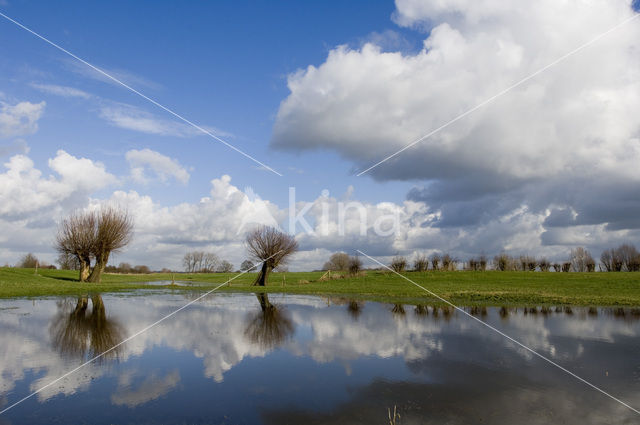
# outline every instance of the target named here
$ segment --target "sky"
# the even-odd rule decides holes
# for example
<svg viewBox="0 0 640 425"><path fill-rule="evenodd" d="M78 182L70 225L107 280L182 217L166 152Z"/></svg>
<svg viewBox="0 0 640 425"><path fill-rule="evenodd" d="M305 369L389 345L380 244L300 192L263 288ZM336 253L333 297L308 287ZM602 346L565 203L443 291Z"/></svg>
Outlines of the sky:
<svg viewBox="0 0 640 425"><path fill-rule="evenodd" d="M292 260L291 269L318 269L333 251L361 251L387 262L392 256L449 252L461 259L503 252L564 260L572 248L585 246L597 257L603 249L625 243L640 245L640 167L640 19L632 19L639 5L623 0L513 2L452 0L445 2L431 0L291 2L248 1L192 3L163 2L49 2L0 0L0 12L143 94L148 100L102 75L0 15L0 263L14 264L28 251L49 262L56 261L53 246L57 222L73 211L112 203L128 208L137 220L134 242L111 261L180 269L183 253L195 249L214 252L238 266L245 259L244 234L254 224L271 224L295 234L301 249ZM254 161L149 101L155 101L251 157ZM435 133L363 174L358 174L436 129ZM383 231L378 224L393 215L392 231ZM290 222L292 213L309 222Z"/></svg>

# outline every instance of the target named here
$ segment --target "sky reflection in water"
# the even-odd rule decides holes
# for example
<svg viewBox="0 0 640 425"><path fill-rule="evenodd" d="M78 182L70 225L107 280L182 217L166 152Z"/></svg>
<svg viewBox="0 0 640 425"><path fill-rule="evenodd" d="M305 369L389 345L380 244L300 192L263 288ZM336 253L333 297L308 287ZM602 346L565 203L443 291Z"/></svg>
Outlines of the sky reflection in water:
<svg viewBox="0 0 640 425"><path fill-rule="evenodd" d="M213 294L0 416L0 423L153 423L290 424L388 423L386 408L398 406L402 424L446 423L638 423L637 415L459 313L407 306L303 296ZM11 404L186 303L190 297L182 294L159 294L148 296L95 295L80 299L0 300L0 407ZM539 312L492 309L472 311L486 321L635 407L640 406L640 322L635 311L606 309Z"/></svg>

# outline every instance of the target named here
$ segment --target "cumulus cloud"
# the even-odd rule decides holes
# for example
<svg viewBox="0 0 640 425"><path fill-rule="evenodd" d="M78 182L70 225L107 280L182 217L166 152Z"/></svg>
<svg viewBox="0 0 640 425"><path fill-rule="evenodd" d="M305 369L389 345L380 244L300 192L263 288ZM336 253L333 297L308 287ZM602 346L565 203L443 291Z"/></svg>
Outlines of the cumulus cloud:
<svg viewBox="0 0 640 425"><path fill-rule="evenodd" d="M191 174L176 160L147 148L140 150L131 150L126 153L125 158L129 163L131 170L131 177L136 181L142 183L147 183L151 178L147 175L146 170L150 170L154 177L165 183L172 178L185 185L189 180Z"/></svg>
<svg viewBox="0 0 640 425"><path fill-rule="evenodd" d="M424 183L409 194L408 199L424 203L439 219L432 225L467 232L470 227L486 226L525 209L532 219L539 221L557 209L571 209L577 215L566 226L605 226L611 231L640 228L640 205L635 188L640 182L640 119L636 111L640 109L640 25L634 21L553 67L369 172L377 180L419 180ZM634 13L630 1L560 2L552 1L532 2L399 0L393 18L397 24L427 33L422 51L410 54L386 51L372 42L358 48L339 46L330 51L325 63L297 71L288 77L289 96L280 104L273 132L272 147L292 150L331 149L352 161L355 170L362 170L393 153L628 18Z"/></svg>
<svg viewBox="0 0 640 425"><path fill-rule="evenodd" d="M33 103L25 101L12 105L0 101L0 138L4 138L28 135L36 132L38 128L38 121L44 112L45 102Z"/></svg>
<svg viewBox="0 0 640 425"><path fill-rule="evenodd" d="M25 155L16 155L10 158L4 165L6 171L0 175L0 216L4 218L17 217L24 219L28 214L63 204L77 195L82 195L86 197L93 192L117 182L116 177L107 172L103 164L84 158L77 158L60 149L54 158L49 160L49 167L59 175L43 177L42 172L35 168L33 161Z"/></svg>
<svg viewBox="0 0 640 425"><path fill-rule="evenodd" d="M159 269L165 267L179 269L185 252L196 248L214 252L237 266L247 257L244 233L257 225L270 225L295 233L302 250L293 257L290 267L295 270L319 269L333 251L346 251L353 254L358 248L387 262L395 254L411 256L415 253L449 252L463 259L482 252L490 254L506 250L514 254L527 253L563 259L568 253L567 245L580 244L594 249L594 254L617 240L628 240L638 234L625 230L607 230L604 225L585 224L571 227L545 227L546 220L563 223L567 218L564 212L536 212L526 207L504 212L481 225L468 227L442 225L443 213L434 211L424 202L409 199L400 203L383 202L379 203L360 202L351 187L344 196L332 197L325 193L310 199L300 195L289 206L281 207L261 197L250 188L241 190L233 184L228 174L212 180L209 194L198 201L166 206L147 195L134 191L117 190L110 196L95 197L96 192L119 182L103 165L86 158L78 158L60 150L49 162L49 168L56 174L45 177L28 156L16 154L5 163L6 171L0 175L0 256L6 261L15 261L25 252L36 252L43 260L54 261L55 255L51 246L57 220L77 208L94 208L102 204L119 205L128 209L135 218L135 238L125 252L115 256L112 262L126 261Z"/></svg>

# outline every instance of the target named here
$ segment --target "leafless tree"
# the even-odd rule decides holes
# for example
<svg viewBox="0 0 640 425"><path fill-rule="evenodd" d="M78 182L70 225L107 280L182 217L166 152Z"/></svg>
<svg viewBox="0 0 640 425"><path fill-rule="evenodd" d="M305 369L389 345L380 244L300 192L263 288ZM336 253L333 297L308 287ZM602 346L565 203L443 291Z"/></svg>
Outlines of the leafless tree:
<svg viewBox="0 0 640 425"><path fill-rule="evenodd" d="M415 259L414 262L414 270L420 272L426 271L428 269L429 263L429 262L426 256L422 254L418 254Z"/></svg>
<svg viewBox="0 0 640 425"><path fill-rule="evenodd" d="M22 257L19 263L18 262L18 267L23 268L35 268L38 264L38 260L36 256L31 253L28 253Z"/></svg>
<svg viewBox="0 0 640 425"><path fill-rule="evenodd" d="M487 260L485 256L481 254L481 256L477 258L473 257L468 260L467 268L468 270L477 271L485 271L487 267Z"/></svg>
<svg viewBox="0 0 640 425"><path fill-rule="evenodd" d="M569 272L571 268L571 263L569 262L565 262L563 263L562 264L562 272Z"/></svg>
<svg viewBox="0 0 640 425"><path fill-rule="evenodd" d="M440 257L438 254L434 254L431 256L431 260L432 268L434 271L439 270L441 258Z"/></svg>
<svg viewBox="0 0 640 425"><path fill-rule="evenodd" d="M479 270L482 271L486 271L488 263L488 259L487 258L484 254L479 256L478 261Z"/></svg>
<svg viewBox="0 0 640 425"><path fill-rule="evenodd" d="M637 250L635 246L630 244L622 244L616 249L617 255L622 264L622 269L629 271L638 271L640 268L640 254Z"/></svg>
<svg viewBox="0 0 640 425"><path fill-rule="evenodd" d="M348 269L349 261L349 255L343 252L338 252L331 255L330 259L324 264L323 268L324 270L341 271Z"/></svg>
<svg viewBox="0 0 640 425"><path fill-rule="evenodd" d="M79 278L81 282L87 281L90 271L90 266L97 235L97 226L98 218L96 212L75 212L66 218L59 224L55 244L55 248L61 255L74 256L78 262Z"/></svg>
<svg viewBox="0 0 640 425"><path fill-rule="evenodd" d="M247 236L246 242L249 253L253 259L262 263L259 273L254 285L259 286L266 286L268 282L268 276L271 270L283 263L298 249L298 244L294 237L286 234L273 227L262 226L250 232Z"/></svg>
<svg viewBox="0 0 640 425"><path fill-rule="evenodd" d="M109 257L111 253L119 251L129 243L133 236L133 220L131 215L125 210L110 206L102 208L97 214L96 237L92 249L92 253L95 258L95 264L87 280L91 282L100 282L102 273L108 262Z"/></svg>
<svg viewBox="0 0 640 425"><path fill-rule="evenodd" d="M561 272L562 270L562 265L558 263L553 263L552 265L554 272Z"/></svg>
<svg viewBox="0 0 640 425"><path fill-rule="evenodd" d="M226 260L222 260L217 267L216 271L219 272L223 273L227 273L233 271L233 264Z"/></svg>
<svg viewBox="0 0 640 425"><path fill-rule="evenodd" d="M401 273L405 271L407 264L407 259L401 256L397 256L393 258L390 266L392 270L393 270L397 273Z"/></svg>
<svg viewBox="0 0 640 425"><path fill-rule="evenodd" d="M61 270L79 270L80 264L78 260L75 256L68 253L60 253L58 256L56 261L59 265Z"/></svg>
<svg viewBox="0 0 640 425"><path fill-rule="evenodd" d="M183 258L183 265L187 273L210 273L214 272L219 268L220 260L216 254L202 251L190 251L185 254Z"/></svg>
<svg viewBox="0 0 640 425"><path fill-rule="evenodd" d="M606 271L611 272L618 272L622 270L623 265L622 261L619 257L619 252L615 249L610 249L604 251L601 255L601 262L605 268Z"/></svg>
<svg viewBox="0 0 640 425"><path fill-rule="evenodd" d="M595 268L595 263L591 255L588 250L583 247L577 247L571 250L569 261L570 261L572 270L575 272L586 272L589 270L591 263Z"/></svg>
<svg viewBox="0 0 640 425"><path fill-rule="evenodd" d="M508 271L513 269L514 262L513 258L505 253L494 256L493 262L495 270L504 271Z"/></svg>
<svg viewBox="0 0 640 425"><path fill-rule="evenodd" d="M202 260L202 267L201 271L205 273L211 273L219 269L222 265L217 255L213 253L204 253Z"/></svg>
<svg viewBox="0 0 640 425"><path fill-rule="evenodd" d="M447 253L445 253L442 257L442 269L446 271L453 271L457 269L457 266L458 260Z"/></svg>
<svg viewBox="0 0 640 425"><path fill-rule="evenodd" d="M551 266L550 262L545 258L544 257L538 260L538 266L541 272L548 272Z"/></svg>

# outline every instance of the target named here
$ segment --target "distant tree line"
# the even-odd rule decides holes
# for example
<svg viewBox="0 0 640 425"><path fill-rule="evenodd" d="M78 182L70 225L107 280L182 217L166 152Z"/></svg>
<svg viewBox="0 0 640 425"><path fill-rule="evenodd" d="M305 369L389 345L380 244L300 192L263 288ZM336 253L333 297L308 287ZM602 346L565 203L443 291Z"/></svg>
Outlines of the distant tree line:
<svg viewBox="0 0 640 425"><path fill-rule="evenodd" d="M149 267L145 265L139 265L133 266L130 264L125 262L121 262L118 266L110 265L105 268L105 272L110 273L136 274L147 274L152 272Z"/></svg>
<svg viewBox="0 0 640 425"><path fill-rule="evenodd" d="M185 254L183 258L183 265L186 272L191 273L204 273L225 272L229 272L233 271L233 264L232 264L226 260L222 260L214 253L202 251L190 251Z"/></svg>
<svg viewBox="0 0 640 425"><path fill-rule="evenodd" d="M605 250L601 255L600 261L605 271L627 271L631 272L636 271L640 271L640 254L633 244L623 244L618 247Z"/></svg>
<svg viewBox="0 0 640 425"><path fill-rule="evenodd" d="M475 271L484 271L490 269L501 271L535 271L548 272L552 270L556 272L595 272L597 264L590 252L585 247L576 247L570 251L568 259L562 262L551 262L544 257L538 258L527 255L513 256L503 253L494 256L492 262L484 255L471 258L464 263L447 253L442 254L434 253L429 257L420 253L416 254L412 263L405 257L397 255L392 259L388 267L398 273L410 270L421 272L429 270L434 271L452 271L460 269ZM627 271L631 272L640 271L640 252L631 244L623 244L618 247L605 250L602 254L600 260L600 271ZM330 258L323 266L322 270L343 271L348 270L350 262L354 258L343 252L331 254Z"/></svg>

